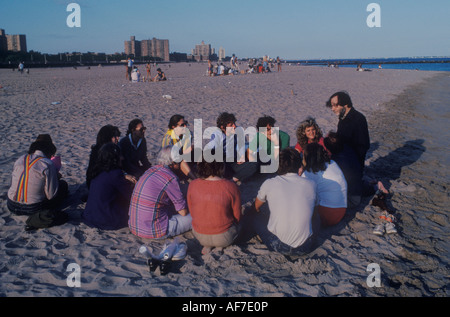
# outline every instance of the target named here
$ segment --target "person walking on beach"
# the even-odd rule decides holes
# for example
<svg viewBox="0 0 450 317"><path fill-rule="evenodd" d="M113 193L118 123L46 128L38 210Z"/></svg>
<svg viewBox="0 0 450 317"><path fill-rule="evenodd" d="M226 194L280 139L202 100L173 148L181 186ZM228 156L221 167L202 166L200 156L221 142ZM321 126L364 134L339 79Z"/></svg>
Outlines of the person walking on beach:
<svg viewBox="0 0 450 317"><path fill-rule="evenodd" d="M130 58L128 58L127 65L127 70L128 78L131 82L131 74L133 67L133 60Z"/></svg>
<svg viewBox="0 0 450 317"><path fill-rule="evenodd" d="M367 121L363 114L354 109L351 99L348 93L344 91L340 91L333 94L326 103L326 106L332 110L339 118L337 132L343 143L347 144L356 152L360 165L364 170L364 165L366 154L370 146L370 140Z"/></svg>
<svg viewBox="0 0 450 317"><path fill-rule="evenodd" d="M253 207L245 213L242 219L243 230L249 230L257 234L265 245L271 250L290 256L300 256L311 252L315 247L315 240L320 227L320 220L314 213L316 198L316 185L313 181L300 176L301 160L300 154L294 148L287 148L280 152L278 175L265 181L260 188ZM268 202L268 210L263 210L263 205Z"/></svg>
<svg viewBox="0 0 450 317"><path fill-rule="evenodd" d="M176 236L184 233L192 229L192 218L188 211L186 201L182 192L176 174L173 172L180 169L180 165L173 161L171 153L172 145L164 148L159 152L156 166L152 167L146 171L135 185L131 199L129 211L129 226L131 233L142 238L149 239L164 239Z"/></svg>
<svg viewBox="0 0 450 317"><path fill-rule="evenodd" d="M119 141L119 146L124 159L123 164L123 169L127 174L131 174L138 179L145 171L152 166L147 157L147 145L145 135L146 128L143 124L142 120L138 119L134 119L129 123L126 136Z"/></svg>

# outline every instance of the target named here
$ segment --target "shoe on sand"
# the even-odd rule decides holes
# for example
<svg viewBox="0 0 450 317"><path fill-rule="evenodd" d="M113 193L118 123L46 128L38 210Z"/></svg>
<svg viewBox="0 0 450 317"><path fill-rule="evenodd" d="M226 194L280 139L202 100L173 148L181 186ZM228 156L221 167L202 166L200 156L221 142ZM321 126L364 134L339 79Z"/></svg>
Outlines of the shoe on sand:
<svg viewBox="0 0 450 317"><path fill-rule="evenodd" d="M377 235L382 236L384 234L385 230L385 224L383 223L381 224L379 224L374 228L373 233Z"/></svg>
<svg viewBox="0 0 450 317"><path fill-rule="evenodd" d="M391 222L387 222L389 223L386 223L385 228L387 234L392 234L397 233L397 229L395 228L395 224Z"/></svg>

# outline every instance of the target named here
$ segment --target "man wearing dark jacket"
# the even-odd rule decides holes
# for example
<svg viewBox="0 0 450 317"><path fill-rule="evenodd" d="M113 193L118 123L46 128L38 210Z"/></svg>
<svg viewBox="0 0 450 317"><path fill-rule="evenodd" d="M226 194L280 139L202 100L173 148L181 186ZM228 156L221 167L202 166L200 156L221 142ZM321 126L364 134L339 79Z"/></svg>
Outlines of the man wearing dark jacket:
<svg viewBox="0 0 450 317"><path fill-rule="evenodd" d="M353 108L353 105L350 96L345 92L340 91L334 94L330 97L326 104L335 114L339 116L339 120L337 132L343 143L348 144L356 153L362 168L364 168L364 165L366 154L370 146L370 140L367 121L364 115Z"/></svg>

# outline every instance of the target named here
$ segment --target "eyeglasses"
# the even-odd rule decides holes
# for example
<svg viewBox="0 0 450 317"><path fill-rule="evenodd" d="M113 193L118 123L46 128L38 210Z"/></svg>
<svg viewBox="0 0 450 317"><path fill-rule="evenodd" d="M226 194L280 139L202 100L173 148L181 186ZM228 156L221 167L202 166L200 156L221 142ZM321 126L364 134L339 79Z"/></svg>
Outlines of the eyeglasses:
<svg viewBox="0 0 450 317"><path fill-rule="evenodd" d="M140 130L135 130L138 131L144 132L147 128L143 126L143 128L142 126Z"/></svg>
<svg viewBox="0 0 450 317"><path fill-rule="evenodd" d="M147 262L150 272L155 272L158 267L160 267L160 271L161 275L165 275L170 272L172 262L170 261L165 261L157 259L151 258L149 258Z"/></svg>

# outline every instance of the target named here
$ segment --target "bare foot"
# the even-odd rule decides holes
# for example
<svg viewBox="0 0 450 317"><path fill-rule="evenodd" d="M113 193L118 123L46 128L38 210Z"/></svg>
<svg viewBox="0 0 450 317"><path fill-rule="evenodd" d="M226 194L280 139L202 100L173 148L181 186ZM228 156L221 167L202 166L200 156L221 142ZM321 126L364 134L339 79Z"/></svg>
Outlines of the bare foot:
<svg viewBox="0 0 450 317"><path fill-rule="evenodd" d="M202 252L201 250L202 255L205 255L211 252L212 248L210 247L203 247Z"/></svg>
<svg viewBox="0 0 450 317"><path fill-rule="evenodd" d="M378 181L377 185L378 189L379 190L385 194L389 194L389 192L384 186L381 181Z"/></svg>

